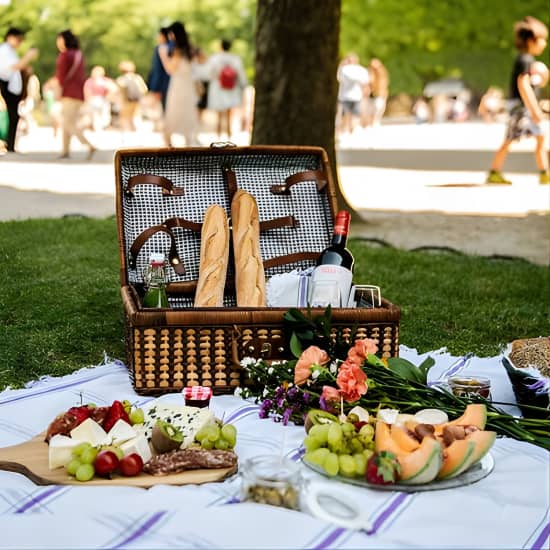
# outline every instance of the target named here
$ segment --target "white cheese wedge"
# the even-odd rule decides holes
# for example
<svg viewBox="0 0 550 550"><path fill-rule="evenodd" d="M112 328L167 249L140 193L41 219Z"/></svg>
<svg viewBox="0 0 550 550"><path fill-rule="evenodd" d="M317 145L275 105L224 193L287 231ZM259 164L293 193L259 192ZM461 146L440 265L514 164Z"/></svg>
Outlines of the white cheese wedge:
<svg viewBox="0 0 550 550"><path fill-rule="evenodd" d="M64 435L57 434L50 439L48 456L49 462L49 469L53 470L64 466L72 460L72 451L81 441L73 439Z"/></svg>
<svg viewBox="0 0 550 550"><path fill-rule="evenodd" d="M430 408L431 409L423 409L417 412L414 416L415 420L420 423L430 424L434 425L441 424L448 422L448 416L446 412L442 410Z"/></svg>
<svg viewBox="0 0 550 550"><path fill-rule="evenodd" d="M149 442L153 428L158 420L162 420L170 423L181 431L183 436L182 448L188 447L194 440L196 433L205 426L215 422L215 416L209 408L203 408L184 406L156 405L145 411L145 418L144 422L139 429L146 437Z"/></svg>
<svg viewBox="0 0 550 550"><path fill-rule="evenodd" d="M140 455L144 463L145 463L151 459L152 455L149 444L147 439L144 435L140 434L135 437L121 444L120 447L124 454L124 456L134 453Z"/></svg>
<svg viewBox="0 0 550 550"><path fill-rule="evenodd" d="M358 417L359 421L367 422L368 424L369 420L369 412L365 409L362 407L357 405L350 410L348 414L354 414Z"/></svg>
<svg viewBox="0 0 550 550"><path fill-rule="evenodd" d="M396 423L397 418L399 414L399 409L380 409L377 413L377 419L388 424L392 424Z"/></svg>
<svg viewBox="0 0 550 550"><path fill-rule="evenodd" d="M105 444L109 445L113 444L118 445L133 438L137 436L138 434L134 428L124 420L119 419L113 426L109 431L106 438Z"/></svg>
<svg viewBox="0 0 550 550"><path fill-rule="evenodd" d="M89 442L93 447L101 444L106 440L107 434L103 428L96 422L92 419L88 418L70 432L71 437L80 441L81 442Z"/></svg>

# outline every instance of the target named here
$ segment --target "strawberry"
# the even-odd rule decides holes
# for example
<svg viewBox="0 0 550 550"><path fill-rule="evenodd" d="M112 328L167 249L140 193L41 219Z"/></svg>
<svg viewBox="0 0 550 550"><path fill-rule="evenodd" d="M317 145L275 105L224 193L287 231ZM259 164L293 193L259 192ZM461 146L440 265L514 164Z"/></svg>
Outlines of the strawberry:
<svg viewBox="0 0 550 550"><path fill-rule="evenodd" d="M131 425L129 417L123 405L119 400L114 400L107 414L103 423L103 429L108 432L119 419L121 419Z"/></svg>
<svg viewBox="0 0 550 550"><path fill-rule="evenodd" d="M68 409L67 413L73 415L76 419L79 425L90 416L90 410L86 404L81 406L75 406Z"/></svg>
<svg viewBox="0 0 550 550"><path fill-rule="evenodd" d="M400 466L394 453L387 451L372 454L367 463L366 474L366 481L373 484L384 485L394 483L397 481L400 470Z"/></svg>
<svg viewBox="0 0 550 550"><path fill-rule="evenodd" d="M368 424L368 422L364 421L358 421L354 423L354 424L355 429L358 433L360 430L363 426Z"/></svg>

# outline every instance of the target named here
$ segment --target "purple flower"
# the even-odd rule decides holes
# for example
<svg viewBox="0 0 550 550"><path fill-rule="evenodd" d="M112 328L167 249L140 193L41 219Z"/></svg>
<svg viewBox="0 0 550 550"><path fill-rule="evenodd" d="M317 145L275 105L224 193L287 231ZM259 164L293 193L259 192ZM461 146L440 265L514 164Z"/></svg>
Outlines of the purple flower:
<svg viewBox="0 0 550 550"><path fill-rule="evenodd" d="M319 402L320 409L325 411L329 411L330 407L327 405L326 401L323 396L321 396Z"/></svg>
<svg viewBox="0 0 550 550"><path fill-rule="evenodd" d="M265 399L260 406L259 417L263 419L268 418L269 414L272 404L272 400L270 399Z"/></svg>
<svg viewBox="0 0 550 550"><path fill-rule="evenodd" d="M291 400L295 398L298 391L296 387L294 386L290 388L287 393L288 399Z"/></svg>
<svg viewBox="0 0 550 550"><path fill-rule="evenodd" d="M303 392L302 397L303 397L303 401L305 404L309 403L311 395L307 392Z"/></svg>
<svg viewBox="0 0 550 550"><path fill-rule="evenodd" d="M288 408L284 411L282 418L282 421L283 425L287 425L289 420L292 413L292 409Z"/></svg>

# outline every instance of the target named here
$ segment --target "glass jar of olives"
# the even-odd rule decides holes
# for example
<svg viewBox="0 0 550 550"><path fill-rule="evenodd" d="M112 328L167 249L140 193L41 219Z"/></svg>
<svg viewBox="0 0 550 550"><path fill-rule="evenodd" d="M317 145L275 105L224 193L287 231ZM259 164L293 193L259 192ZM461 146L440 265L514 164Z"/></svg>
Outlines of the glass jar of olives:
<svg viewBox="0 0 550 550"><path fill-rule="evenodd" d="M466 377L461 376L457 377L452 377L448 379L448 384L451 392L458 397L463 397L480 396L488 400L491 400L490 388L491 390L491 381L487 378L475 376Z"/></svg>
<svg viewBox="0 0 550 550"><path fill-rule="evenodd" d="M299 510L301 480L299 464L283 457L267 455L262 455L246 460L243 466L242 475L241 500L245 502L253 502L283 507L295 510Z"/></svg>

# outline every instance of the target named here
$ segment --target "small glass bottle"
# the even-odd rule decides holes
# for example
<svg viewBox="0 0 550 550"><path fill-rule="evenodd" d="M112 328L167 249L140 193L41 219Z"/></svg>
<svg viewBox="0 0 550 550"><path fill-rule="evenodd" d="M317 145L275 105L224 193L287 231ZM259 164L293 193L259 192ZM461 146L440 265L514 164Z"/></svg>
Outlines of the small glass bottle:
<svg viewBox="0 0 550 550"><path fill-rule="evenodd" d="M165 269L165 254L153 253L150 256L149 263L144 274L144 281L146 290L142 302L143 308L168 308L169 306L166 290Z"/></svg>

